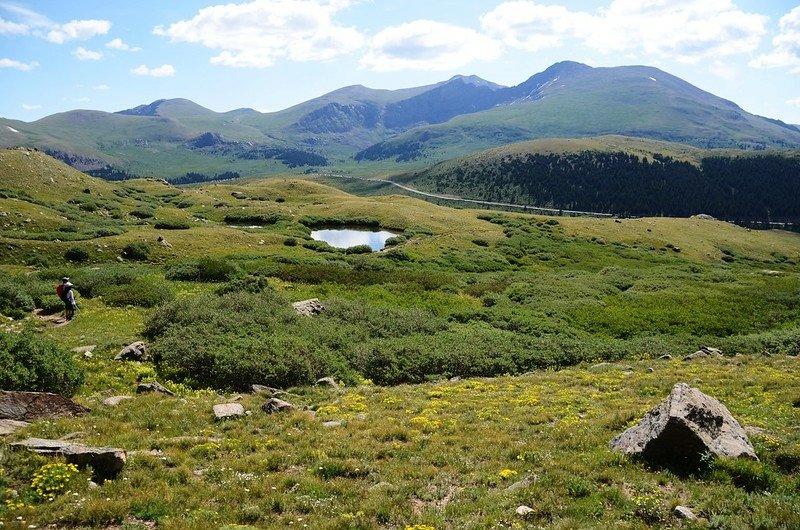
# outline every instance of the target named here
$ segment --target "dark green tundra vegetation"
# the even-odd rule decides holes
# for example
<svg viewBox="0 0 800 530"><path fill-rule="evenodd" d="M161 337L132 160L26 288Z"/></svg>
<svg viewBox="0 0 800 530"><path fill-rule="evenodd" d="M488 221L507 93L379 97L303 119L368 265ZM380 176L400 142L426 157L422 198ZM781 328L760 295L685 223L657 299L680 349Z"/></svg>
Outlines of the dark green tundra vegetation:
<svg viewBox="0 0 800 530"><path fill-rule="evenodd" d="M664 218L608 219L532 216L484 210L446 209L404 196L356 197L309 180L274 178L177 188L156 180L104 181L83 175L34 150L0 151L0 312L8 318L0 335L0 388L63 392L93 410L86 416L38 422L0 441L0 520L4 528L206 529L297 528L477 529L496 528L800 528L800 367L800 235L778 231L756 231L713 220ZM709 460L689 472L654 468L607 450L609 440L666 397L672 385L682 380L721 400L749 430L760 461ZM117 479L89 488L90 471L46 465L61 462L9 449L8 443L26 436L56 438L76 432L87 445L123 447L130 459ZM399 233L381 253L353 253L310 240L311 228L323 225L380 227ZM269 416L259 409L267 398L247 392L253 383L285 389L284 399L313 410ZM67 325L55 325L61 306L53 288L63 275L70 276L78 292L78 316ZM178 397L137 396L114 407L101 404L109 395L133 395L137 381L165 383ZM112 361L121 346L144 339L155 357L154 363ZM232 400L232 391L252 416L215 423L211 405ZM327 309L316 318L296 315L290 302L318 297ZM680 359L704 345L721 348L727 356L687 363ZM700 521L678 521L671 513L676 505L690 506ZM339 389L311 386L325 375L337 379ZM82 345L97 345L91 357L69 351ZM521 504L533 508L526 516L514 513Z"/></svg>

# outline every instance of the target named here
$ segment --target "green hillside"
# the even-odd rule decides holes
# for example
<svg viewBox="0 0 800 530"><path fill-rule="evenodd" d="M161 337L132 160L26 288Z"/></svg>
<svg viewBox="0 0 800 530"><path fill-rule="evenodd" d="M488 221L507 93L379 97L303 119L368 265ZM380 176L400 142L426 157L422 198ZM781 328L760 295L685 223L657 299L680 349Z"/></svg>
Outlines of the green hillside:
<svg viewBox="0 0 800 530"><path fill-rule="evenodd" d="M0 150L0 390L58 390L90 409L86 415L36 421L0 438L0 524L9 529L47 528L83 530L341 528L422 530L508 528L794 528L800 524L800 432L796 429L800 382L800 235L783 231L758 231L707 219L551 217L441 207L405 196L358 197L307 179L285 176L177 188L155 178L110 183L80 173L36 150ZM677 382L686 382L721 400L749 434L759 461L708 457L691 469L669 462L661 467L608 450L608 441L664 399ZM127 450L127 463L111 481L93 477L91 468L71 469L63 460L11 449L8 445L31 436ZM320 227L379 228L397 233L385 250L337 249L310 237ZM79 307L75 319L64 323L53 287L66 274L74 283ZM298 409L269 415L261 409L271 395L250 392L253 383L269 386ZM114 361L122 346L144 339L153 361ZM317 297L326 309L314 318L296 314L290 303ZM248 415L216 421L212 406L237 402ZM177 396L135 393L138 383L161 382ZM725 355L683 361L701 346L719 347ZM672 509L686 505L700 518L695 523L677 519ZM620 145L624 138L602 138L579 145ZM659 147L631 140L629 149ZM330 376L336 387L313 383ZM90 355L72 348L94 345Z"/></svg>

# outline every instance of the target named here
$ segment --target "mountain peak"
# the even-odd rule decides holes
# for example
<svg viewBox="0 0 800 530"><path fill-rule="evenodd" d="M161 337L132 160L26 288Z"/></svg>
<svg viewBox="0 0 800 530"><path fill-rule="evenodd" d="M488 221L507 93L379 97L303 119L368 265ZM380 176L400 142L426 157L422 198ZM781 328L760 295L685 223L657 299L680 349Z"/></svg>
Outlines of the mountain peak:
<svg viewBox="0 0 800 530"><path fill-rule="evenodd" d="M460 81L466 84L479 87L487 87L496 90L504 87L503 86L484 79L478 76L474 75L455 75L449 79L446 83L449 83L455 81Z"/></svg>

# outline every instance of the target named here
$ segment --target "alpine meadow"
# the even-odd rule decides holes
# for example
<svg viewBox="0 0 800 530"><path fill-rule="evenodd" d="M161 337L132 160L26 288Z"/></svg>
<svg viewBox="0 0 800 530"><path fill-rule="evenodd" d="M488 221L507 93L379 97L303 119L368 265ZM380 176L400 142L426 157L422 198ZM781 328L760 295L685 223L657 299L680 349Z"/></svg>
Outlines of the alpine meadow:
<svg viewBox="0 0 800 530"><path fill-rule="evenodd" d="M733 0L633 3L616 0L545 4L534 0L422 3L357 2L325 0L241 0L228 4L71 5L48 1L37 4L0 2L0 77L7 88L0 116L0 528L10 530L268 530L282 528L387 530L620 529L797 529L800 525L800 135L796 76L800 7Z"/></svg>

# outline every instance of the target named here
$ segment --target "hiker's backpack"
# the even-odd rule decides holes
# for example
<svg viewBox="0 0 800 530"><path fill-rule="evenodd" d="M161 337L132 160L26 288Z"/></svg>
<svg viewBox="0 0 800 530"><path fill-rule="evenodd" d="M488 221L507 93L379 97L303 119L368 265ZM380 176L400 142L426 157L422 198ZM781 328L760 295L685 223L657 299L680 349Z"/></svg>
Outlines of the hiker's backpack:
<svg viewBox="0 0 800 530"><path fill-rule="evenodd" d="M59 298L63 300L64 299L65 291L65 287L63 283L61 283L56 286L56 293Z"/></svg>

